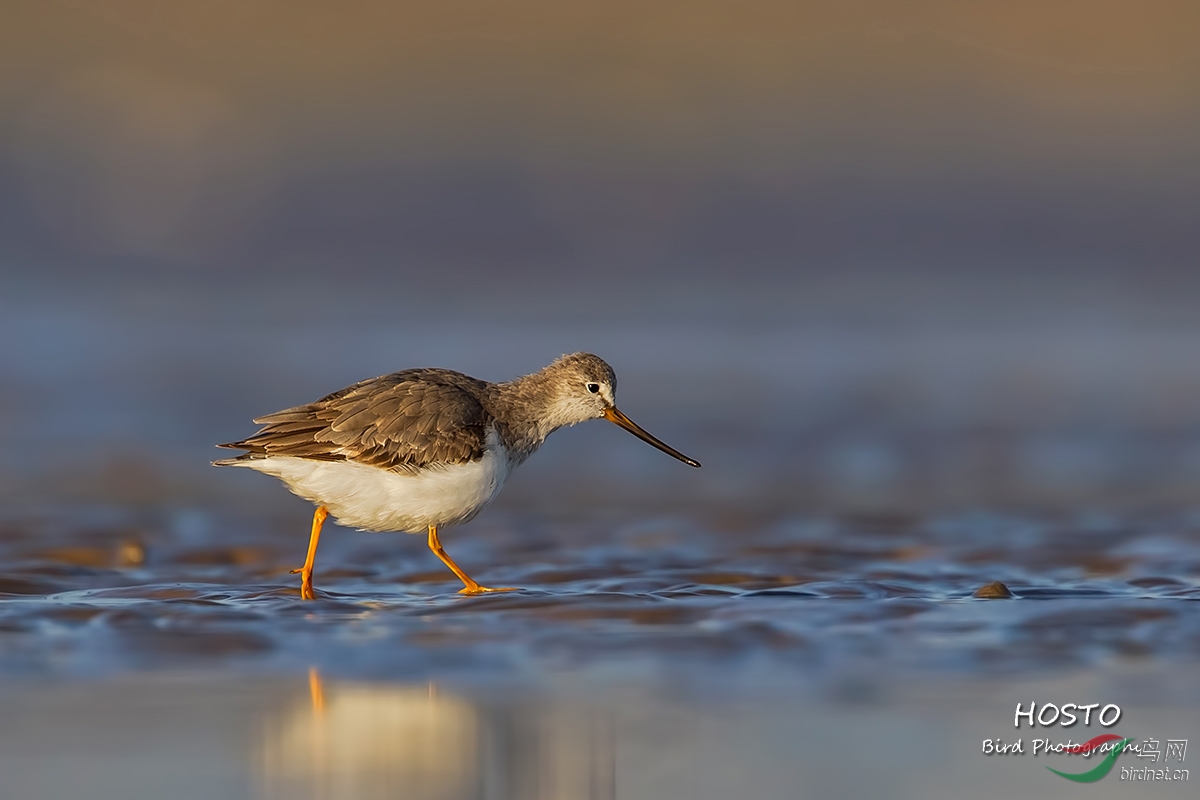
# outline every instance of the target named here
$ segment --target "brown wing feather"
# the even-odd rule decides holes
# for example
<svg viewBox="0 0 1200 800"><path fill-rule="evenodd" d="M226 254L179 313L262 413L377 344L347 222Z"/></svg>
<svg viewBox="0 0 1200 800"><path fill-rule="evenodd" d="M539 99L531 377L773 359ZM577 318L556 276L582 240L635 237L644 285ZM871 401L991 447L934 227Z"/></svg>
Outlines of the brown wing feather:
<svg viewBox="0 0 1200 800"><path fill-rule="evenodd" d="M387 469L409 471L436 464L458 464L482 458L490 418L477 397L487 384L447 370L409 370L360 382L310 404L283 410L253 420L264 428L245 440L219 445L249 451L233 460L285 456L324 460L350 460Z"/></svg>

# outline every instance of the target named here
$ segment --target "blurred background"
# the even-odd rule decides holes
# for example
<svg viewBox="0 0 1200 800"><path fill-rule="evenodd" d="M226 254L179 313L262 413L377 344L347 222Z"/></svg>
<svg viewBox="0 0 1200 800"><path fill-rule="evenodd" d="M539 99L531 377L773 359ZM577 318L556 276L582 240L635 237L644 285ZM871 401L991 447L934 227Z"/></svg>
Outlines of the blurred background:
<svg viewBox="0 0 1200 800"><path fill-rule="evenodd" d="M1190 505L1200 501L1200 225L1200 6L1183 0L852 3L490 3L78 2L7 3L0 44L0 490L9 507L61 502L292 502L262 480L210 470L211 444L248 435L252 416L313 399L362 378L412 366L443 365L496 381L534 370L565 351L594 350L620 374L622 407L636 420L707 465L693 474L602 425L558 436L517 477L501 503L552 502L569 489L630 503L717 502L739 507L888 513L950 508Z"/></svg>
<svg viewBox="0 0 1200 800"><path fill-rule="evenodd" d="M1124 735L1185 739L1199 717L1200 573L1200 4L1192 0L844 0L840 2L284 2L280 0L6 0L0 24L0 677L0 773L21 797L617 798L1042 796L1060 780L1034 760L983 757L980 739L1006 735L1016 702L1120 703ZM401 368L436 365L503 381L578 349L598 353L617 369L622 410L705 467L692 471L607 424L557 434L510 481L493 508L444 539L455 558L480 580L530 591L467 599L416 537L327 534L316 569L321 602L299 603L296 576L312 508L264 475L209 467L216 445L253 433L253 418ZM1017 601L973 599L991 581L1006 582ZM1094 796L1127 796L1114 776Z"/></svg>

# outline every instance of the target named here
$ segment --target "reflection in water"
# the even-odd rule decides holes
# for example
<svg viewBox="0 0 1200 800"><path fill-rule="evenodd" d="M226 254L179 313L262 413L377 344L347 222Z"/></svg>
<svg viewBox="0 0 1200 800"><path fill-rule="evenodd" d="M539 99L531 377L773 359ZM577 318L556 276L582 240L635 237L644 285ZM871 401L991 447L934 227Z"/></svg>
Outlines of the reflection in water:
<svg viewBox="0 0 1200 800"><path fill-rule="evenodd" d="M0 797L4 800L261 800L265 798L370 800L615 800L618 780L621 797L660 800L740 800L744 798L886 798L898 800L969 797L975 800L1060 796L1062 780L1031 760L987 757L979 752L980 740L1011 724L1014 706L1033 697L1108 697L1123 708L1122 722L1152 735L1186 738L1195 731L1200 692L1193 670L1162 660L1140 658L1067 673L994 677L931 673L912 681L888 659L872 670L844 670L835 684L813 685L781 661L752 665L746 660L698 665L711 681L679 670L613 690L597 684L594 674L555 673L552 693L533 686L475 680L430 692L427 686L326 680L312 696L302 677L195 676L175 673L142 673L105 681L41 679L0 683ZM1186 781L1136 793L1114 776L1089 787L1086 800L1196 798ZM1007 614L1023 600L971 605ZM738 675L754 675L754 691L738 689Z"/></svg>
<svg viewBox="0 0 1200 800"><path fill-rule="evenodd" d="M308 694L269 715L256 759L266 797L311 798L405 797L421 799L516 798L570 800L606 800L615 797L615 750L612 724L593 712L552 705L542 709L524 706L518 715L511 707L490 709L485 705L441 692L434 685L416 686L339 682L325 683L315 669L310 672Z"/></svg>
<svg viewBox="0 0 1200 800"><path fill-rule="evenodd" d="M310 676L310 696L282 710L270 719L259 758L270 796L340 798L378 794L381 790L421 798L477 797L480 719L473 706L455 697L439 694L433 687L383 686L335 683L326 688L315 671Z"/></svg>

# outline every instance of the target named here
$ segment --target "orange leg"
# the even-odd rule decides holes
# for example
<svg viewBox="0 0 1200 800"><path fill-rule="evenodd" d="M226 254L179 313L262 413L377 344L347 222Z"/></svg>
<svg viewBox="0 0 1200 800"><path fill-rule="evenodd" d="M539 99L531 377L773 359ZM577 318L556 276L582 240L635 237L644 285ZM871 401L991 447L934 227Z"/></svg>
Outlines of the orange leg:
<svg viewBox="0 0 1200 800"><path fill-rule="evenodd" d="M491 588L482 586L467 575L448 555L444 550L438 537L436 524L428 527L428 547L465 585L458 593L468 595L495 592L517 591L515 587Z"/></svg>
<svg viewBox="0 0 1200 800"><path fill-rule="evenodd" d="M322 526L328 515L327 507L319 506L315 510L312 522L309 545L305 563L302 568L291 570L291 574L300 573L302 578L301 594L303 599L309 600L316 599L312 583L312 576L314 563Z"/></svg>

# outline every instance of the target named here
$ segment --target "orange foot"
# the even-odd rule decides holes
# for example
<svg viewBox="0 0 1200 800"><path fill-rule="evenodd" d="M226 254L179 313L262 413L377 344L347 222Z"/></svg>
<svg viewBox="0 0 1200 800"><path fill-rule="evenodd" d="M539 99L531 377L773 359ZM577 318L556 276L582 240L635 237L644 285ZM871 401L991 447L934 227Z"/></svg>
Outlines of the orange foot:
<svg viewBox="0 0 1200 800"><path fill-rule="evenodd" d="M290 574L301 574L302 578L301 589L301 593L302 599L308 600L312 600L316 599L315 593L312 582L312 575L311 571L301 568L290 570Z"/></svg>
<svg viewBox="0 0 1200 800"><path fill-rule="evenodd" d="M464 595L476 595L488 593L498 593L516 591L520 591L519 587L503 587L495 588L482 586L478 584L472 584L460 589L458 593Z"/></svg>

